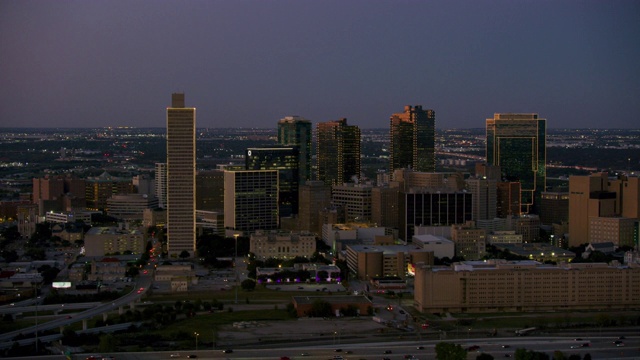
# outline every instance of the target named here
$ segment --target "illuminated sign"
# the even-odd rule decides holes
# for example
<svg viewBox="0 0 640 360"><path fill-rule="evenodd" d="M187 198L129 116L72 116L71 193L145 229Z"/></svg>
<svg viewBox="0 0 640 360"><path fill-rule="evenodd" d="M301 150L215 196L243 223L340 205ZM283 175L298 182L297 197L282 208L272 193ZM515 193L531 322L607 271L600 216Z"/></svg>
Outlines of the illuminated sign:
<svg viewBox="0 0 640 360"><path fill-rule="evenodd" d="M53 288L71 288L71 282L53 282L52 285Z"/></svg>

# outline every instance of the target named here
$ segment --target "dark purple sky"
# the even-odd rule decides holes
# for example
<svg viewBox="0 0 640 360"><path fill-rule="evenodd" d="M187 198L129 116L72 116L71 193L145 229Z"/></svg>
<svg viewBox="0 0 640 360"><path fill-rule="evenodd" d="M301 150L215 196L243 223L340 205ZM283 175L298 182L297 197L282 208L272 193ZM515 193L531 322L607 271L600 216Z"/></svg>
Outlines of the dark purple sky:
<svg viewBox="0 0 640 360"><path fill-rule="evenodd" d="M388 127L389 116L409 104L435 109L437 128L483 127L494 112L535 112L548 119L549 128L640 128L640 1L474 0L457 1L347 0L262 0L188 1L134 0L48 1L0 0L0 127L78 127L111 126L165 127L165 112L172 92L185 92L187 105L197 107L197 127L276 127L277 120L288 115L302 115L314 123L346 117L349 123L363 128Z"/></svg>

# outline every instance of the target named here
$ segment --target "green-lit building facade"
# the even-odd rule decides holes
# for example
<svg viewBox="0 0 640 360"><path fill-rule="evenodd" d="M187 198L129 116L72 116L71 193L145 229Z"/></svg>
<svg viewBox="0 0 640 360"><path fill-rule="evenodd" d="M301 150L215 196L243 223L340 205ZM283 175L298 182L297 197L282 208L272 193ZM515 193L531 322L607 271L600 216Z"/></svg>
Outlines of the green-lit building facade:
<svg viewBox="0 0 640 360"><path fill-rule="evenodd" d="M546 119L539 118L537 114L505 113L495 113L493 119L486 119L486 155L488 164L500 166L502 173L503 180L520 182L520 194L522 213L538 213L541 200L541 194L545 191L546 179Z"/></svg>

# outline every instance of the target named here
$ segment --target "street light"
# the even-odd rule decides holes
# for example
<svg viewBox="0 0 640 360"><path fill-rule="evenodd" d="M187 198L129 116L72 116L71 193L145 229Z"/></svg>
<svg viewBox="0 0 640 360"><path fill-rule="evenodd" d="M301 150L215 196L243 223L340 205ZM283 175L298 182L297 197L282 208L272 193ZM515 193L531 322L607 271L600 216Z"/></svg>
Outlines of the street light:
<svg viewBox="0 0 640 360"><path fill-rule="evenodd" d="M233 262L235 275L235 304L238 304L238 281L237 260L237 242L239 235L238 233L233 234L235 241L235 254Z"/></svg>
<svg viewBox="0 0 640 360"><path fill-rule="evenodd" d="M198 351L198 338L199 334L196 332L194 332L194 333L196 340L196 351Z"/></svg>

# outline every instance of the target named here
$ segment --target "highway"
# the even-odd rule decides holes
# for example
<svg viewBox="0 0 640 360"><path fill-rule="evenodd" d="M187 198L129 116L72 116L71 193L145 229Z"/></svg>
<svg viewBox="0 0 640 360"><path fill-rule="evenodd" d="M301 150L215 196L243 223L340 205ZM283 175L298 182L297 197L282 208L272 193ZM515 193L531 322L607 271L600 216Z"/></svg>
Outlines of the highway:
<svg viewBox="0 0 640 360"><path fill-rule="evenodd" d="M148 290L152 283L152 275L150 274L140 275L137 280L132 291L128 294L109 303L101 303L87 310L62 318L51 320L31 327L25 328L2 334L0 334L0 348L5 348L12 345L12 339L20 334L26 335L35 333L36 329L42 331L52 330L67 326L73 323L87 319L113 311L121 306L126 306L133 302L137 302ZM70 307L72 304L53 305L61 309L64 307ZM42 306L38 306L39 311Z"/></svg>
<svg viewBox="0 0 640 360"><path fill-rule="evenodd" d="M189 355L195 355L200 359L239 359L248 360L289 358L293 360L304 359L313 360L332 359L336 356L341 356L347 360L370 359L380 359L387 358L391 360L408 359L435 359L435 345L438 341L410 342L403 342L348 344L342 344L339 349L335 346L300 347L295 346L267 349L232 349L232 353L226 353L219 349L194 350L163 352L111 353L99 355L106 356L111 356L119 360L137 360L174 359L185 358ZM467 360L471 360L483 352L493 355L495 359L502 358L512 358L516 349L521 348L543 352L552 355L555 350L561 351L566 355L577 354L583 356L588 353L595 359L640 359L640 336L634 336L624 340L626 347L617 347L613 342L618 338L612 337L600 337L576 341L570 338L544 337L514 338L488 339L471 339L455 342L466 348L473 345L479 346L480 350L468 352ZM91 354L76 354L73 359L84 359ZM586 342L591 343L590 347L570 348ZM61 356L53 359L62 359Z"/></svg>

